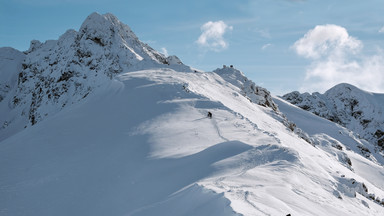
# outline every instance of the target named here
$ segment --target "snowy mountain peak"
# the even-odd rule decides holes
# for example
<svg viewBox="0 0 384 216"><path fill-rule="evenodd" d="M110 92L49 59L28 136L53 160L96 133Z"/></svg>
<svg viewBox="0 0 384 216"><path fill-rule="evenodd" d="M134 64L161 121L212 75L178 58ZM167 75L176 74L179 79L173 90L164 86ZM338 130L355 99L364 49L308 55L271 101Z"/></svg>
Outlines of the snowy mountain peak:
<svg viewBox="0 0 384 216"><path fill-rule="evenodd" d="M323 94L317 93L310 94L306 93L292 92L285 95L282 98L295 105L303 109L344 126L358 134L365 139L376 145L379 149L384 150L384 137L382 136L384 129L384 109L384 94L376 94L362 90L350 84L343 83L335 86L330 89Z"/></svg>
<svg viewBox="0 0 384 216"><path fill-rule="evenodd" d="M30 49L20 55L21 61L12 61L15 65L6 72L13 75L15 82L11 86L15 87L14 91L10 91L10 85L6 84L4 88L0 86L0 98L8 98L6 102L10 108L9 113L1 117L0 123L5 125L1 130L16 124L16 118L20 115L27 120L19 124L18 128L11 131L17 131L29 124L33 124L71 104L77 103L86 97L98 87L107 85L120 73L152 68L171 68L179 71L192 72L191 68L183 64L179 58L175 56L167 57L140 41L130 28L121 22L112 14L101 15L97 13L92 13L85 20L78 31L72 29L67 31L57 40L49 40L43 43L36 40L31 41ZM2 62L9 61L2 58Z"/></svg>
<svg viewBox="0 0 384 216"><path fill-rule="evenodd" d="M141 63L141 67L146 67L142 65L153 66L157 64L170 65L174 62L169 61L169 59L146 44L142 43L130 28L129 26L121 22L112 14L107 14L101 15L97 13L93 13L88 16L81 26L78 37L91 43L92 42L102 47L106 47L124 51L128 55L124 56L131 61L129 62L123 62L123 65L131 66L135 64ZM183 70L190 71L188 67L184 66ZM128 67L124 70L133 70ZM178 65L183 65L180 60ZM139 68L134 67L135 70Z"/></svg>
<svg viewBox="0 0 384 216"><path fill-rule="evenodd" d="M358 88L357 87L347 83L340 83L326 91L324 94L327 95L335 95L346 94L353 95L357 97L359 95L370 95L371 93Z"/></svg>
<svg viewBox="0 0 384 216"><path fill-rule="evenodd" d="M111 24L113 25L117 25L121 24L119 20L114 15L109 13L102 15L96 12L93 12L85 19L80 28L80 32L81 31L85 29L89 29L96 30L96 31L104 29L105 31L105 27L109 28Z"/></svg>
<svg viewBox="0 0 384 216"><path fill-rule="evenodd" d="M95 12L88 16L81 26L79 31L80 33L80 37L84 37L92 41L101 46L105 46L114 42L120 40L127 43L127 45L131 42L137 43L139 45L140 43L137 37L128 26L120 22L114 15L110 14L101 15Z"/></svg>
<svg viewBox="0 0 384 216"><path fill-rule="evenodd" d="M217 68L214 72L221 76L224 79L232 84L236 86L241 85L248 80L242 72L233 67L233 65L229 66L223 65L223 68Z"/></svg>
<svg viewBox="0 0 384 216"><path fill-rule="evenodd" d="M228 66L224 64L222 68L218 68L214 71L217 73L232 75L241 76L245 76L242 71L241 71L237 69L232 65Z"/></svg>

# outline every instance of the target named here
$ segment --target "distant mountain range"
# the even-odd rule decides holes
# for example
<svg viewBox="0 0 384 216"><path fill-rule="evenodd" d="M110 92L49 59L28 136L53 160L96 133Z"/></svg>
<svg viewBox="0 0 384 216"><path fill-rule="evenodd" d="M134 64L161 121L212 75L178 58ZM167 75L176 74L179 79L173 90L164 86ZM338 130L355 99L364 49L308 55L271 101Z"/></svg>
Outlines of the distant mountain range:
<svg viewBox="0 0 384 216"><path fill-rule="evenodd" d="M380 94L364 91L352 85L343 83L336 86L330 89L323 94L317 93L310 94L306 93L301 94L297 91L286 94L281 98L305 110L339 124L349 129L359 135L359 137L363 138L376 145L376 151L384 151L384 94Z"/></svg>

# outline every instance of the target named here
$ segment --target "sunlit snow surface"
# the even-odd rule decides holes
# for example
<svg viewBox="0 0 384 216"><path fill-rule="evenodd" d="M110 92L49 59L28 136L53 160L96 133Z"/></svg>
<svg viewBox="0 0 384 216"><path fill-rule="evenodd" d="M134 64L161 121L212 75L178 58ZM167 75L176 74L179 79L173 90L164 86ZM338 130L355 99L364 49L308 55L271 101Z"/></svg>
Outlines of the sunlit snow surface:
<svg viewBox="0 0 384 216"><path fill-rule="evenodd" d="M354 178L357 182L366 184L369 193L374 193L375 197L384 198L383 185L384 170L379 163L355 153L352 149L356 141L347 135L333 136L335 125L305 112L282 101L278 101L279 109L311 136L319 136L323 142L314 146L299 138L281 123L281 117L269 108L256 105L240 94L241 90L214 73L177 72L170 69L159 69L125 73L98 89L81 102L65 108L57 114L48 117L43 121L16 134L0 143L0 215L190 215L285 215L289 213L293 215L382 215L383 207L358 193L359 189L350 187L349 179ZM344 150L339 150L331 146L330 137L340 142ZM346 155L352 160L352 170L339 158ZM207 118L208 111L213 113L212 119ZM327 136L319 135L328 132Z"/></svg>

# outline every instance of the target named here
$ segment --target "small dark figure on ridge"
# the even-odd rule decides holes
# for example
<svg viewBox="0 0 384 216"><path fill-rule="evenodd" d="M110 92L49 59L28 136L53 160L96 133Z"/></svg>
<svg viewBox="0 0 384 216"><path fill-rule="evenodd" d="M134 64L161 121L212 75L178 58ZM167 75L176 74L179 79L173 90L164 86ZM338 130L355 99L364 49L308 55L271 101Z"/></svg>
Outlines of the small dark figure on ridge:
<svg viewBox="0 0 384 216"><path fill-rule="evenodd" d="M208 112L207 117L211 119L212 117L212 113L210 112Z"/></svg>

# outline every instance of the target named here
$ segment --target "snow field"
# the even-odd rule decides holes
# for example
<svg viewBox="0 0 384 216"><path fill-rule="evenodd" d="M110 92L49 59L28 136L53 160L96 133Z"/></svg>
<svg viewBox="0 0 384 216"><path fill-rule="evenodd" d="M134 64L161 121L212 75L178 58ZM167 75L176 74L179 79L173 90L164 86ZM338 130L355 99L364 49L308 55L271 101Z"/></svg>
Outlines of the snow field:
<svg viewBox="0 0 384 216"><path fill-rule="evenodd" d="M294 215L380 215L383 207L362 196L352 197L345 186L340 178L353 178L363 183L378 196L382 196L382 185L376 182L380 177L380 172L369 171L354 173L328 149L312 145L301 139L282 124L282 118L269 108L256 105L240 94L240 88L226 82L215 73L184 73L166 69L157 69L126 73L96 91L82 102L69 107L39 123L1 142L0 161L1 175L0 190L3 195L0 199L0 208L3 215L163 215L171 214L178 215L285 215L289 213ZM374 163L355 153L351 162L361 165L351 166L357 171L363 169L363 163ZM316 129L304 120L308 134L315 135ZM207 118L208 110L214 114L212 119ZM369 176L376 176L372 183L367 180ZM280 102L280 110L287 111ZM354 140L348 136L345 140Z"/></svg>

